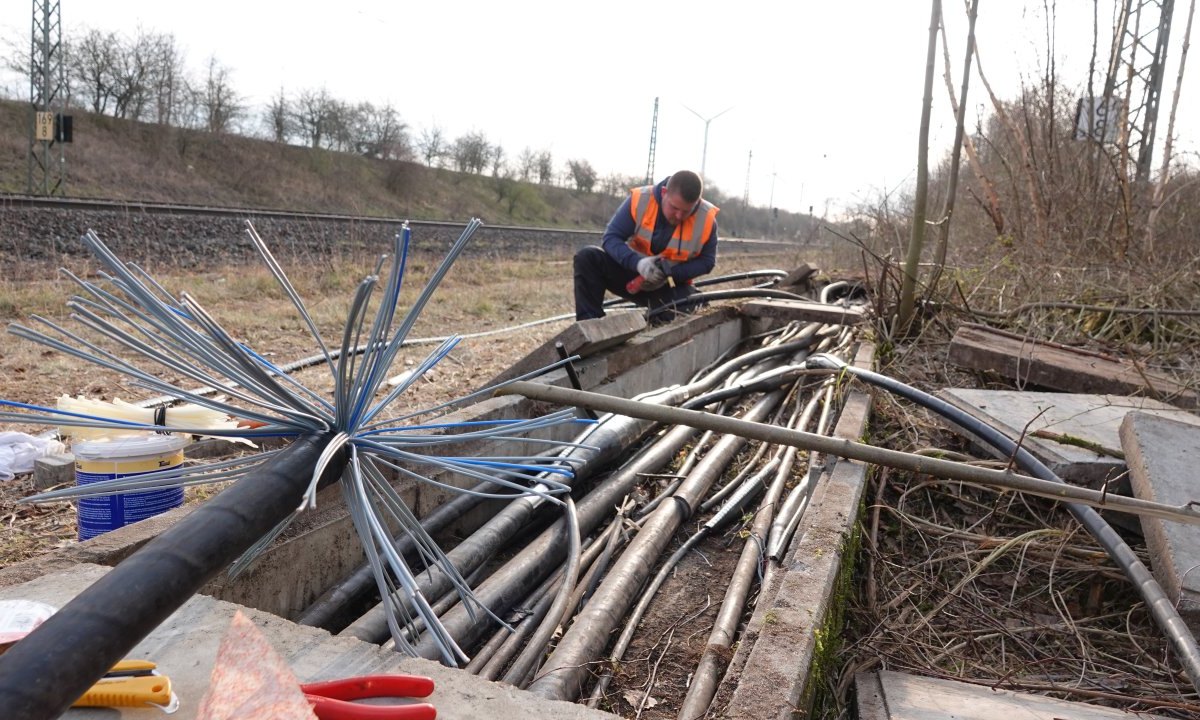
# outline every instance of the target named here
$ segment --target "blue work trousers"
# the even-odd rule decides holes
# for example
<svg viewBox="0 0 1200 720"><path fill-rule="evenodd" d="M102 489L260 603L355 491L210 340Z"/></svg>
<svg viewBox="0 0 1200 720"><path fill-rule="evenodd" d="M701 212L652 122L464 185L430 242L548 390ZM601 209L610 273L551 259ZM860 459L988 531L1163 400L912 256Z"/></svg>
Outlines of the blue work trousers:
<svg viewBox="0 0 1200 720"><path fill-rule="evenodd" d="M579 249L574 258L574 284L576 319L581 320L604 317L603 303L605 290L652 311L661 306L690 296L698 292L688 283L678 283L674 288L667 284L656 290L631 294L626 289L627 283L639 275L636 271L629 271L619 264L600 247L590 246ZM655 316L656 321L670 320L674 315L672 311Z"/></svg>

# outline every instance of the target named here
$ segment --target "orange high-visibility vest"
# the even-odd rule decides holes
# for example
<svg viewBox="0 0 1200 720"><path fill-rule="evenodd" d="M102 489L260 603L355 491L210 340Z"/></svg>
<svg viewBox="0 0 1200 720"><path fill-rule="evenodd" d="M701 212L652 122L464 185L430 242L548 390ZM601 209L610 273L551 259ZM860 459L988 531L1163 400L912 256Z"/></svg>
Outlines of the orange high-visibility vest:
<svg viewBox="0 0 1200 720"><path fill-rule="evenodd" d="M659 256L673 263L680 263L698 255L703 247L711 238L719 208L702 198L693 213L677 226L670 242ZM644 255L652 255L651 244L655 224L659 210L659 204L653 193L654 186L632 188L630 208L636 229L634 236L627 240L627 246Z"/></svg>

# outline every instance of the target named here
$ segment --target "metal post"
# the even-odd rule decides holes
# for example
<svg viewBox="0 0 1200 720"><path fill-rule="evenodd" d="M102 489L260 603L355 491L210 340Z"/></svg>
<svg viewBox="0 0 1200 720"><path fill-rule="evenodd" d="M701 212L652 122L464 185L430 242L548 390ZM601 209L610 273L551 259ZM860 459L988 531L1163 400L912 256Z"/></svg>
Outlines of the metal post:
<svg viewBox="0 0 1200 720"><path fill-rule="evenodd" d="M656 148L657 122L659 103L659 97L655 99L649 148L648 163L645 181L646 185L654 183L654 175Z"/></svg>
<svg viewBox="0 0 1200 720"><path fill-rule="evenodd" d="M32 25L28 71L30 78L30 112L27 192L48 195L62 192L65 182L65 160L62 143L56 143L54 117L61 114L64 72L61 45L61 12L58 0L33 0Z"/></svg>

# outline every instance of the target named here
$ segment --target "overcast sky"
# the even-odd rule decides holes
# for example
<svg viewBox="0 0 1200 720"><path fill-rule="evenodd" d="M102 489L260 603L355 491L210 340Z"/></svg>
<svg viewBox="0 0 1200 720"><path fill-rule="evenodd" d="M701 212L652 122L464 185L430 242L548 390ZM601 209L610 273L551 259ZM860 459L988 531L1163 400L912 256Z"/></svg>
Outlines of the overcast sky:
<svg viewBox="0 0 1200 720"><path fill-rule="evenodd" d="M185 51L189 68L197 74L210 55L233 70L232 84L257 109L282 87L288 93L324 87L341 101L391 102L415 133L436 124L451 138L479 129L514 158L525 147L551 150L559 168L569 159L588 159L600 173L645 174L655 98L659 98L656 179L680 168L704 169L708 181L739 198L748 189L752 204L831 214L914 181L930 0L730 0L686 3L601 0L578 2L440 0L421 3L344 0L334 3L210 0L186 3L157 0L60 0L66 35L92 28L133 33L138 29L173 34ZM1044 13L1041 2L982 0L977 31L984 70L999 96L1012 98L1022 82L1035 83L1046 63ZM1069 88L1085 87L1092 40L1092 0L1058 0L1055 59L1060 77ZM1176 127L1181 149L1195 154L1200 120L1200 70L1193 59ZM1163 136L1176 77L1188 2L1177 4L1158 134ZM941 76L939 47L934 110L934 147L944 151L953 136L953 125ZM6 38L28 36L31 3L9 0L0 4L0 21ZM962 3L944 2L957 87L966 25ZM1106 59L1113 0L1100 0L1101 54ZM972 81L972 116L985 109L986 96L977 76Z"/></svg>

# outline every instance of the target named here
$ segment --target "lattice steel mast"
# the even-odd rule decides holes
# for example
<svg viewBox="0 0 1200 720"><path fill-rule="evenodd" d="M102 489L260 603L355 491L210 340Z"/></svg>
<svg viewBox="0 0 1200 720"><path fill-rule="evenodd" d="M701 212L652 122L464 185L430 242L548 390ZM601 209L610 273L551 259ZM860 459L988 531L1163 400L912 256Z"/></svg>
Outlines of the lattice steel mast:
<svg viewBox="0 0 1200 720"><path fill-rule="evenodd" d="M654 182L654 175L657 127L657 123L659 104L659 98L655 98L649 149L648 162L645 183L650 184Z"/></svg>
<svg viewBox="0 0 1200 720"><path fill-rule="evenodd" d="M62 53L60 4L58 0L33 0L32 27L29 63L30 87L30 116L27 191L31 194L53 195L65 191L66 169L65 158L56 119L61 117L64 86L64 69Z"/></svg>
<svg viewBox="0 0 1200 720"><path fill-rule="evenodd" d="M1174 0L1125 0L1117 23L1103 97L1110 103L1120 101L1125 109L1119 142L1127 153L1126 157L1136 162L1136 178L1140 181L1148 181L1152 163L1153 146L1173 11Z"/></svg>

